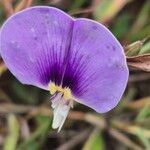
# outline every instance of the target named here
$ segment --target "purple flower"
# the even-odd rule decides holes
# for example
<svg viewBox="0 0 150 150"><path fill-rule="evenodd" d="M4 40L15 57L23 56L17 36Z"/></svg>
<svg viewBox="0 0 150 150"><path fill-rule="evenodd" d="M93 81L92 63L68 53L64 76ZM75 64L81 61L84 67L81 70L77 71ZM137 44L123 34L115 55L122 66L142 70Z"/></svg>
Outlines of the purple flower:
<svg viewBox="0 0 150 150"><path fill-rule="evenodd" d="M52 100L52 107L54 110L53 128L58 128L60 130L65 120L69 110L73 105L73 100L90 107L96 111L101 113L109 111L117 105L125 89L128 78L128 70L124 53L122 46L107 28L101 24L86 18L74 19L60 10L55 8L39 6L26 9L10 17L2 27L0 35L0 47L1 55L7 66L14 76L16 76L18 80L24 84L33 85L46 90L49 90L52 95L51 102Z"/></svg>

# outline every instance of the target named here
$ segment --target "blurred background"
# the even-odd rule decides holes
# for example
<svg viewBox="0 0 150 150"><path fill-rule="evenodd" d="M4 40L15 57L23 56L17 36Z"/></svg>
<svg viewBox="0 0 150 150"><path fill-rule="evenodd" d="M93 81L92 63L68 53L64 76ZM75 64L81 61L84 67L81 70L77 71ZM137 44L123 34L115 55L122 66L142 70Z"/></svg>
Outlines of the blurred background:
<svg viewBox="0 0 150 150"><path fill-rule="evenodd" d="M56 7L63 10L74 17L83 17L92 19L102 23L108 27L118 39L124 47L130 69L130 75L128 85L120 103L116 108L109 112L104 114L98 114L92 110L80 104L75 104L75 108L71 110L62 130L59 133L51 128L52 116L50 97L49 93L35 87L22 85L7 69L1 58L0 61L0 150L77 150L150 150L150 72L150 44L150 0L0 0L0 27L8 17L17 12L30 6L43 5Z"/></svg>

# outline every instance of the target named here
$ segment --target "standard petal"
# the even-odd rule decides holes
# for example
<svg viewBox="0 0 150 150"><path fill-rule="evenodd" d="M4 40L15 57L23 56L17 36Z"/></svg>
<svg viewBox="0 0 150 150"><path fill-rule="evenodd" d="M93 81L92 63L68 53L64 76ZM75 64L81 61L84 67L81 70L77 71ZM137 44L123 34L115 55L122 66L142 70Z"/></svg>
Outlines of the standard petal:
<svg viewBox="0 0 150 150"><path fill-rule="evenodd" d="M0 48L1 54L6 64L10 70L22 83L27 84L34 85L39 87L46 88L48 83L50 79L57 84L60 84L62 77L65 60L67 52L69 49L71 39L73 24L73 19L63 12L55 8L41 6L35 7L30 8L18 13L11 17L6 22L3 26L0 35L0 44L1 42Z"/></svg>
<svg viewBox="0 0 150 150"><path fill-rule="evenodd" d="M110 32L107 28L100 24L95 22L88 19L77 19L75 22L73 32L71 45L68 57L69 57L69 61L66 70L63 83L63 86L70 86L73 92L73 94L77 99L77 101L86 105L92 108L98 112L105 112L110 110L116 106L120 99L125 89L127 83L128 77L128 71L123 49L119 43L116 39Z"/></svg>

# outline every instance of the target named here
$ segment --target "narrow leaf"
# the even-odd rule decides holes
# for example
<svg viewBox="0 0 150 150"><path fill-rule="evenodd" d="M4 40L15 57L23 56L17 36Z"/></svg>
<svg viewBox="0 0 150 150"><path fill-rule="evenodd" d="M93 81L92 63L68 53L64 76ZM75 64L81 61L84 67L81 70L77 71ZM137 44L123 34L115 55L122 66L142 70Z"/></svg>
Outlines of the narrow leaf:
<svg viewBox="0 0 150 150"><path fill-rule="evenodd" d="M19 138L19 129L20 131L19 123L16 117L14 116L16 115L10 114L8 117L8 131L9 129L8 136L6 138L4 145L4 150L16 150L17 142Z"/></svg>
<svg viewBox="0 0 150 150"><path fill-rule="evenodd" d="M105 148L104 140L103 139L102 135L98 129L95 129L90 136L86 142L82 150L104 150Z"/></svg>

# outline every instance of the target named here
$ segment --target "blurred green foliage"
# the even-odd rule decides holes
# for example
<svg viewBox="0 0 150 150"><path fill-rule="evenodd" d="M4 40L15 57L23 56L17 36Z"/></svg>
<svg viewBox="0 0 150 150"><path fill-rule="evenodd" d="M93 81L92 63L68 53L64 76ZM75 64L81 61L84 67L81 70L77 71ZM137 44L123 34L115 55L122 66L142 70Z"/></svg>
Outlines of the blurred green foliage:
<svg viewBox="0 0 150 150"><path fill-rule="evenodd" d="M87 141L86 142L82 150L92 150L90 149L95 150L104 150L105 149L105 145L102 134L100 133L99 129L95 129L91 134Z"/></svg>
<svg viewBox="0 0 150 150"><path fill-rule="evenodd" d="M17 146L17 142L19 138L19 127L20 129L19 125L20 126L18 121L16 117L14 116L16 115L10 114L7 119L8 119L8 129L9 133L6 138L4 145L4 150L15 150Z"/></svg>

